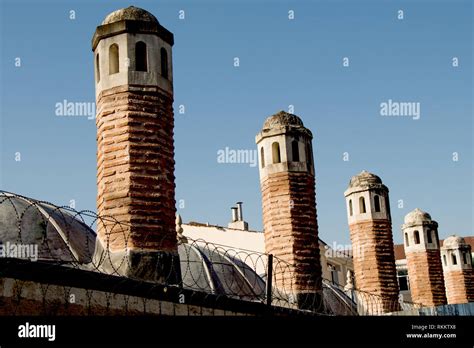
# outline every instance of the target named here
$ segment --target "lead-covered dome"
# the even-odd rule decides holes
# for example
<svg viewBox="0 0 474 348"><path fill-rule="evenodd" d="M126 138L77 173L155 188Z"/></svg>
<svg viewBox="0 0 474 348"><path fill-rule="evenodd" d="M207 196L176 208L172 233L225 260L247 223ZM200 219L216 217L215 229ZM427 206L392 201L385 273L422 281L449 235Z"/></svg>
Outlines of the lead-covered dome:
<svg viewBox="0 0 474 348"><path fill-rule="evenodd" d="M8 192L0 191L0 243L6 248L12 251L11 255L22 256L19 258L32 258L32 254L26 257L14 253L21 249L26 250L31 247L37 250L35 257L38 261L70 262L87 263L91 261L95 246L95 233L88 225L79 219L76 212L66 207L59 207Z"/></svg>
<svg viewBox="0 0 474 348"><path fill-rule="evenodd" d="M225 249L221 247L207 243L200 243L198 241L183 243L178 245L178 250L181 266L181 274L184 287L192 290L224 295L249 300L262 300L265 295L265 280L259 275L242 260L238 256L232 249Z"/></svg>
<svg viewBox="0 0 474 348"><path fill-rule="evenodd" d="M141 8L132 6L120 9L113 12L106 16L106 17L102 23L102 25L110 24L116 22L124 20L131 20L148 22L152 22L157 24L159 23L156 17L149 12Z"/></svg>

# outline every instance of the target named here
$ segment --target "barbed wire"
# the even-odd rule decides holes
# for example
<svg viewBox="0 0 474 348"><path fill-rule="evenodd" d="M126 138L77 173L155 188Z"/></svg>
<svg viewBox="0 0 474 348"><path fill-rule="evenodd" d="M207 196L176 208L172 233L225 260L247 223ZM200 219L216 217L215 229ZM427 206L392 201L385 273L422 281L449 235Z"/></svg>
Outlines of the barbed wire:
<svg viewBox="0 0 474 348"><path fill-rule="evenodd" d="M143 303L142 312L138 309L135 297L110 291L87 290L80 310L67 300L74 285L41 284L41 295L42 311L53 308L55 313L69 313L96 314L99 307L102 314L118 313L147 313L147 301L156 301L157 292L167 288L181 294L185 291L187 296L199 298L206 304L206 297L212 297L212 301L235 300L260 304L273 308L282 308L320 315L377 315L395 311L418 308L422 305L401 302L398 298L389 300L384 296L354 289L347 289L326 279L318 279L309 286L295 281L297 273L301 271L298 265L288 263L272 255L218 244L182 236L172 241L168 234L161 239L156 233L144 233L131 222L120 221L110 216L100 216L89 210L78 211L68 206L60 206L0 190L0 242L3 246L6 259L30 259L57 271L57 267L66 272L81 271L81 274L100 274L111 276L120 284L132 279L146 283L146 290L140 298ZM23 295L27 280L15 279L10 285L9 306L3 306L13 314L24 314L28 300ZM19 250L26 252L36 246L38 255L20 255ZM113 298L116 303L119 296L123 309L112 307ZM50 293L54 286L57 300L51 299ZM141 274L133 273L136 268L145 268ZM131 297L135 301L132 310L130 306ZM10 253L16 247L16 256ZM155 250L165 250L156 255ZM136 255L140 255L138 266Z"/></svg>

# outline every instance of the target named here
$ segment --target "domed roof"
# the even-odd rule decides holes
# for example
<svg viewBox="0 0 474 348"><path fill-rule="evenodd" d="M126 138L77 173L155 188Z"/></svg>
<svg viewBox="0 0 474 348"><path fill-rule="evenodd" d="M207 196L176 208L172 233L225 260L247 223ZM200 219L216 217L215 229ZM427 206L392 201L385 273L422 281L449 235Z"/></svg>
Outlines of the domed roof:
<svg viewBox="0 0 474 348"><path fill-rule="evenodd" d="M95 233L89 228L87 224L77 218L75 211L66 207L58 207L45 202L41 202L0 190L0 243L12 246L32 246L37 249L37 259L43 261L68 262L75 262L86 263L91 261L95 246Z"/></svg>
<svg viewBox="0 0 474 348"><path fill-rule="evenodd" d="M418 208L416 208L405 216L404 220L405 224L421 224L424 222L431 222L432 220L430 214L427 213Z"/></svg>
<svg viewBox="0 0 474 348"><path fill-rule="evenodd" d="M123 20L134 20L139 21L159 23L155 16L149 12L143 9L133 6L128 7L120 9L113 12L106 16L106 17L102 23L102 25L108 24L116 22Z"/></svg>
<svg viewBox="0 0 474 348"><path fill-rule="evenodd" d="M279 111L279 112L267 118L264 123L263 129L269 129L279 127L295 126L300 127L304 127L302 120L297 116L293 114L288 113L284 111Z"/></svg>
<svg viewBox="0 0 474 348"><path fill-rule="evenodd" d="M352 177L349 184L349 188L358 187L364 187L381 186L382 184L382 180L376 175L371 173L364 170L362 172L357 175Z"/></svg>
<svg viewBox="0 0 474 348"><path fill-rule="evenodd" d="M231 249L226 249L212 244L195 242L182 243L178 245L178 250L181 266L181 274L184 287L191 290L207 292L235 297L242 299L253 300L262 300L265 295L265 280L239 258L236 252Z"/></svg>
<svg viewBox="0 0 474 348"><path fill-rule="evenodd" d="M451 235L443 241L443 248L450 249L456 249L462 246L468 245L465 241L465 239L459 236L455 235Z"/></svg>

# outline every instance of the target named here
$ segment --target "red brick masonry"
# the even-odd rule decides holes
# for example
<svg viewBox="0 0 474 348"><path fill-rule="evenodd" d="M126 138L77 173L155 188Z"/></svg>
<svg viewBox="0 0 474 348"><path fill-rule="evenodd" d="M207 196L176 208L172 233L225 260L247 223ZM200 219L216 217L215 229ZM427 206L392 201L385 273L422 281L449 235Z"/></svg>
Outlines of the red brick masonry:
<svg viewBox="0 0 474 348"><path fill-rule="evenodd" d="M470 302L474 302L474 275L472 269L465 269L463 270L449 271L444 273L445 282L447 299L449 304L457 304Z"/></svg>
<svg viewBox="0 0 474 348"><path fill-rule="evenodd" d="M442 266L440 252L439 250L424 250L426 251L407 252L407 259L408 273L410 281L410 288L412 301L416 303L420 303L426 306L437 306L446 304L446 298Z"/></svg>
<svg viewBox="0 0 474 348"><path fill-rule="evenodd" d="M355 277L357 281L356 288L361 291L377 295L380 306L380 311L385 312L393 311L397 308L398 295L399 291L396 276L396 269L394 255L392 231L391 230L391 222L387 220L366 220L350 225L350 232L353 248L353 258ZM376 300L376 296L374 296L374 301Z"/></svg>
<svg viewBox="0 0 474 348"><path fill-rule="evenodd" d="M97 207L99 216L112 216L122 223L131 224L126 226L108 222L98 225L98 238L113 251L128 247L167 251L176 250L175 213L174 153L173 132L174 120L172 104L173 100L172 96L156 87L133 86L125 85L102 91L97 98L97 130L98 153L97 176L98 188Z"/></svg>
<svg viewBox="0 0 474 348"><path fill-rule="evenodd" d="M281 172L267 175L261 182L264 227L266 251L291 264L295 264L297 268L291 267L286 270L276 268L277 286L302 292L316 290L321 288L321 270L318 237L318 230L315 197L315 180L313 175L301 172Z"/></svg>

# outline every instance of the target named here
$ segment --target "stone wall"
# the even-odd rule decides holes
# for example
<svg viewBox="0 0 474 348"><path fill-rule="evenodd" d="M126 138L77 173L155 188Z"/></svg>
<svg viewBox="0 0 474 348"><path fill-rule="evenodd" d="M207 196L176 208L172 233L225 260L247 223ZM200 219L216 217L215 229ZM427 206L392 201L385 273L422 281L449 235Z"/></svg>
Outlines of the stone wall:
<svg viewBox="0 0 474 348"><path fill-rule="evenodd" d="M31 281L22 281L10 278L0 278L0 315L22 315L29 316L41 315L62 316L66 315L83 316L88 315L109 316L125 315L129 316L136 315L188 316L225 316L248 315L246 313L230 310L211 308L183 303L178 303L123 294L75 287L68 287L49 284L43 284Z"/></svg>

